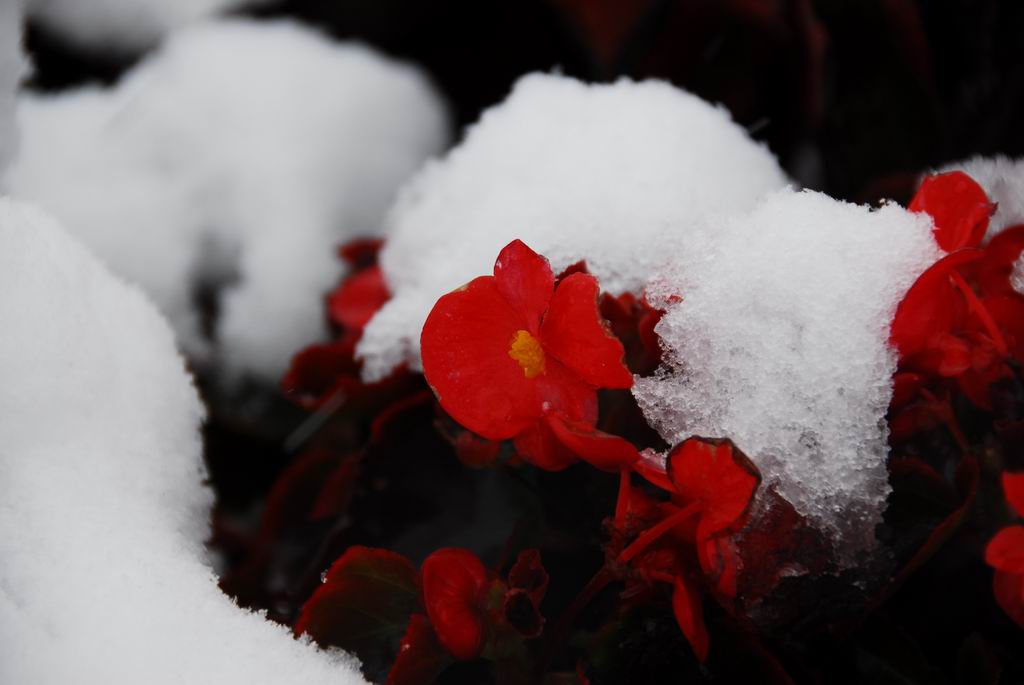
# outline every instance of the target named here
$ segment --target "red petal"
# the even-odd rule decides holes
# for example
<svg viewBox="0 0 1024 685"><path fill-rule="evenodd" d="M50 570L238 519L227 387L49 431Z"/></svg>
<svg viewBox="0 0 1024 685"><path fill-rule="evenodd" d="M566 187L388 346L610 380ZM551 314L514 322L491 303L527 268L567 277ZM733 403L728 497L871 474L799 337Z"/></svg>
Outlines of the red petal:
<svg viewBox="0 0 1024 685"><path fill-rule="evenodd" d="M990 541L985 550L985 560L987 564L999 570L1015 573L1024 573L1024 526L1018 526L1005 527Z"/></svg>
<svg viewBox="0 0 1024 685"><path fill-rule="evenodd" d="M456 455L460 462L472 468L481 468L491 465L499 457L502 443L482 438L469 431L462 431L455 439L454 444Z"/></svg>
<svg viewBox="0 0 1024 685"><path fill-rule="evenodd" d="M380 267L375 265L358 272L346 279L330 296L328 302L328 312L332 321L349 329L361 330L384 304L391 298Z"/></svg>
<svg viewBox="0 0 1024 685"><path fill-rule="evenodd" d="M993 208L983 189L966 174L960 171L954 171L925 178L909 206L910 211L927 213L933 218L935 238L941 248L949 253L965 247L977 247L984 237Z"/></svg>
<svg viewBox="0 0 1024 685"><path fill-rule="evenodd" d="M719 594L731 598L736 597L739 565L740 561L738 550L734 541L728 536L717 536L697 541L698 559L703 571Z"/></svg>
<svg viewBox="0 0 1024 685"><path fill-rule="evenodd" d="M1024 251L1024 225L1018 225L1003 230L986 245L984 257L978 262L973 270L974 277L982 293L986 295L1009 294L1016 294L1010 280L1016 262Z"/></svg>
<svg viewBox="0 0 1024 685"><path fill-rule="evenodd" d="M993 592L996 600L1005 613L1021 627L1024 628L1024 574L1018 574L1001 571L996 571L993 580Z"/></svg>
<svg viewBox="0 0 1024 685"><path fill-rule="evenodd" d="M623 438L603 432L584 422L570 421L555 412L549 412L544 419L558 441L579 457L597 468L607 471L618 471L623 467L628 467L637 462L641 456L633 444Z"/></svg>
<svg viewBox="0 0 1024 685"><path fill-rule="evenodd" d="M668 457L667 469L677 493L687 501L700 501L702 507L697 535L701 540L734 527L740 522L749 507L760 480L760 474L753 464L729 439L720 440L692 437L675 447Z"/></svg>
<svg viewBox="0 0 1024 685"><path fill-rule="evenodd" d="M599 289L597 280L589 274L575 273L562 280L551 299L548 311L541 326L541 340L545 350L593 386L603 388L628 388L632 386L632 375L623 362L624 349L621 343L611 332L600 315L597 300Z"/></svg>
<svg viewBox="0 0 1024 685"><path fill-rule="evenodd" d="M596 424L598 413L597 393L593 386L589 385L555 359L548 358L544 373L536 378L538 390L544 412L558 412L573 421L585 422L592 425Z"/></svg>
<svg viewBox="0 0 1024 685"><path fill-rule="evenodd" d="M952 269L980 258L983 254L982 250L971 249L952 253L939 260L920 275L899 304L891 327L890 340L898 349L902 360L930 351L942 335L952 332L955 326L966 310L961 293L951 282L948 275ZM934 373L939 363L928 363L927 371Z"/></svg>
<svg viewBox="0 0 1024 685"><path fill-rule="evenodd" d="M467 660L476 658L483 650L485 638L485 626L482 608L483 596L488 581L486 569L478 558L468 550L453 548L443 548L431 554L424 562L421 569L421 579L424 602L429 617L440 642L456 659Z"/></svg>
<svg viewBox="0 0 1024 685"><path fill-rule="evenodd" d="M893 383L894 387L893 396L890 405L892 409L900 409L914 400L917 396L919 391L924 385L924 377L918 374L910 372L899 372L893 375Z"/></svg>
<svg viewBox="0 0 1024 685"><path fill-rule="evenodd" d="M387 685L419 685L433 682L450 662L450 658L438 641L427 616L420 614L416 614L411 617L409 624L400 644L398 655L388 674Z"/></svg>
<svg viewBox="0 0 1024 685"><path fill-rule="evenodd" d="M701 599L699 595L692 586L681 577L677 577L674 584L673 599L673 610L680 628L690 644L696 657L703 663L707 659L709 648L709 637L703 619Z"/></svg>
<svg viewBox="0 0 1024 685"><path fill-rule="evenodd" d="M1015 293L988 296L982 299L982 304L989 314L1004 337L1010 356L1024 363L1024 298Z"/></svg>
<svg viewBox="0 0 1024 685"><path fill-rule="evenodd" d="M358 269L365 268L376 263L380 251L383 246L384 240L373 238L351 240L339 247L338 255L351 266Z"/></svg>
<svg viewBox="0 0 1024 685"><path fill-rule="evenodd" d="M382 642L389 640L389 632L397 640L419 603L415 569L405 557L385 550L357 546L349 548L330 568L323 584L318 587L304 607L294 626L296 636L307 632L322 646L334 646L363 655L379 650ZM375 625L373 631L367 631L367 624Z"/></svg>
<svg viewBox="0 0 1024 685"><path fill-rule="evenodd" d="M634 464L634 470L641 476L652 484L668 492L675 492L675 487L668 475L666 460L658 453L648 450L641 454L641 459Z"/></svg>
<svg viewBox="0 0 1024 685"><path fill-rule="evenodd" d="M514 240L501 251L494 265L494 275L499 292L526 322L526 329L535 336L539 333L541 319L546 311L554 289L554 275L547 260L533 251L520 240Z"/></svg>
<svg viewBox="0 0 1024 685"><path fill-rule="evenodd" d="M484 437L494 440L504 440L512 437L534 422L542 414L537 384L525 376L523 369L509 354L510 345L518 330L524 329L526 323L499 292L493 277L479 277L466 286L440 298L425 322L421 337L421 346L424 374L442 406L458 423Z"/></svg>
<svg viewBox="0 0 1024 685"><path fill-rule="evenodd" d="M539 468L549 471L560 471L577 462L578 458L573 452L559 441L548 426L542 421L538 420L515 436L513 443L514 447L521 458Z"/></svg>
<svg viewBox="0 0 1024 685"><path fill-rule="evenodd" d="M1016 512L1018 516L1024 517L1024 472L1015 473L1007 472L1002 473L1002 483L1006 500Z"/></svg>
<svg viewBox="0 0 1024 685"><path fill-rule="evenodd" d="M971 367L972 355L971 348L965 340L954 335L947 334L939 337L936 343L936 348L941 354L937 371L942 377L955 377Z"/></svg>

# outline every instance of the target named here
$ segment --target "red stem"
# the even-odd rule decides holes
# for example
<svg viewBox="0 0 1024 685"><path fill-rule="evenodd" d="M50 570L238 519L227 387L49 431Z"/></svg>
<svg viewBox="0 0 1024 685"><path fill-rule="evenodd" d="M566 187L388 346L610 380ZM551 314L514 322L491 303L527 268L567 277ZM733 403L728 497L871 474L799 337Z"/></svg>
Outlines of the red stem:
<svg viewBox="0 0 1024 685"><path fill-rule="evenodd" d="M621 531L624 525L630 487L630 468L622 468L620 471L620 482L614 517L614 525L617 530Z"/></svg>
<svg viewBox="0 0 1024 685"><path fill-rule="evenodd" d="M635 557L664 534L698 512L700 508L700 502L693 502L674 514L667 517L643 533L620 553L618 561L626 563Z"/></svg>

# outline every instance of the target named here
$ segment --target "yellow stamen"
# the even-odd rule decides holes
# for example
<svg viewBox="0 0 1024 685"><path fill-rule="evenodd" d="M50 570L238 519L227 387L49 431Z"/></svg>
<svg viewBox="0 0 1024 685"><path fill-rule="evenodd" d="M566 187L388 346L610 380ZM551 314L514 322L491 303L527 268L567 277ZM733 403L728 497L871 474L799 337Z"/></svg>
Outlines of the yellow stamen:
<svg viewBox="0 0 1024 685"><path fill-rule="evenodd" d="M525 330L518 330L510 343L509 356L520 364L526 378L533 378L543 373L545 369L545 354L538 340Z"/></svg>

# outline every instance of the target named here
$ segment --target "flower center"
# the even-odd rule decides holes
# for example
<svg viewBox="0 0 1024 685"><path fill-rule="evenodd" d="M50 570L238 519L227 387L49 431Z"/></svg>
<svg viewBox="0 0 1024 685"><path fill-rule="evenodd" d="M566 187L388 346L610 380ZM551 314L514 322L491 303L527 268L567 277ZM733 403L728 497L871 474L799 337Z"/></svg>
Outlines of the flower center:
<svg viewBox="0 0 1024 685"><path fill-rule="evenodd" d="M545 369L545 354L538 340L525 330L518 330L510 343L509 356L520 364L526 378L533 378L543 373Z"/></svg>

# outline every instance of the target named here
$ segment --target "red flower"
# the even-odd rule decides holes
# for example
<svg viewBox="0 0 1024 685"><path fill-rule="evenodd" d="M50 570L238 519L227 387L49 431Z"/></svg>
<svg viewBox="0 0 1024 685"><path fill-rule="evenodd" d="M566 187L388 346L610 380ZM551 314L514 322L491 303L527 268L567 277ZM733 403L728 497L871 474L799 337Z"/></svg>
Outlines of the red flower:
<svg viewBox="0 0 1024 685"><path fill-rule="evenodd" d="M989 543L985 552L985 562L994 568L993 591L998 604L1018 625L1024 628L1024 525L1012 525L1001 530ZM1003 473L1003 486L1007 501L1018 516L1024 517L1024 473Z"/></svg>
<svg viewBox="0 0 1024 685"><path fill-rule="evenodd" d="M935 240L945 252L952 252L967 247L978 247L984 237L991 215L995 208L979 185L961 170L925 177L908 208L911 212L925 212L933 218Z"/></svg>
<svg viewBox="0 0 1024 685"><path fill-rule="evenodd" d="M631 512L642 518L656 518L657 522L650 526L619 554L618 561L633 564L645 578L671 583L673 587L673 609L680 627L701 662L707 658L708 636L703 622L700 596L680 546L691 545L704 578L720 597L731 598L737 593L738 551L730 536L745 525L752 500L761 480L758 469L730 441L691 437L671 451L662 470L647 461L638 462L638 472L654 484L669 491L672 496L670 503L655 504L639 493L629 493L619 498L626 513L618 512L617 519L627 518ZM667 546L651 547L659 540L671 539Z"/></svg>
<svg viewBox="0 0 1024 685"><path fill-rule="evenodd" d="M483 609L488 582L487 570L475 555L465 549L445 548L432 553L421 566L421 583L424 605L439 640L446 650L459 660L470 660L479 656L486 642L486 621Z"/></svg>
<svg viewBox="0 0 1024 685"><path fill-rule="evenodd" d="M502 250L495 264L493 276L482 276L438 300L426 321L421 338L424 373L444 409L461 425L490 440L512 439L522 458L551 471L566 467L578 457L588 458L591 446L598 452L597 465L614 469L636 458L635 450L626 449L627 442L594 431L597 417L597 388L631 388L633 378L622 362L624 349L600 317L597 306L598 282L587 273L572 273L557 283L548 262L516 239ZM612 466L601 458L615 442L619 451Z"/></svg>

